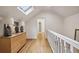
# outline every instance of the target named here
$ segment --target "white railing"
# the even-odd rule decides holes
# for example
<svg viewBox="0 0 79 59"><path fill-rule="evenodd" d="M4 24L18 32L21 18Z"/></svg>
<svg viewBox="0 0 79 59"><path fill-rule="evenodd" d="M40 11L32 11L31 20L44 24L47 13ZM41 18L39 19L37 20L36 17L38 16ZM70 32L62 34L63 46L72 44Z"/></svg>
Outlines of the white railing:
<svg viewBox="0 0 79 59"><path fill-rule="evenodd" d="M68 53L79 52L79 42L76 41L67 37L62 35L50 30L47 30L47 34L46 32L48 39L49 43L53 51L53 52L58 53Z"/></svg>

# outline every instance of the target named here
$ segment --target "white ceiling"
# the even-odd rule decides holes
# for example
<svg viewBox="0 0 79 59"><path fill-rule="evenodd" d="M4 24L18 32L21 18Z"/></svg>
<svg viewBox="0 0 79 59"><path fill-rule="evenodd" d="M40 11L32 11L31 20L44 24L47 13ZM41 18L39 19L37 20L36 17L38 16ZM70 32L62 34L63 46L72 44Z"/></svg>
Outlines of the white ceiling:
<svg viewBox="0 0 79 59"><path fill-rule="evenodd" d="M70 7L68 6L69 7L65 6L67 7L61 6L63 7L59 6L58 7L54 7L52 8L53 10L54 11L59 14L65 17L66 17L79 13L79 7L77 6L73 6L75 7L71 6Z"/></svg>
<svg viewBox="0 0 79 59"><path fill-rule="evenodd" d="M21 20L27 20L32 17L36 15L38 13L39 13L40 10L37 10L36 8L32 11L33 12L28 15L23 14L22 12L17 9L18 8L14 6L2 7L1 5L0 10L0 16L7 17L13 17L14 19Z"/></svg>
<svg viewBox="0 0 79 59"><path fill-rule="evenodd" d="M34 10L28 15L26 15L19 11L16 6L0 6L0 16L4 16L13 17L18 20L22 20L21 19L28 21L27 20L35 16L41 12L42 11L54 12L55 13L63 17L66 17L79 13L79 7L77 6L34 6Z"/></svg>

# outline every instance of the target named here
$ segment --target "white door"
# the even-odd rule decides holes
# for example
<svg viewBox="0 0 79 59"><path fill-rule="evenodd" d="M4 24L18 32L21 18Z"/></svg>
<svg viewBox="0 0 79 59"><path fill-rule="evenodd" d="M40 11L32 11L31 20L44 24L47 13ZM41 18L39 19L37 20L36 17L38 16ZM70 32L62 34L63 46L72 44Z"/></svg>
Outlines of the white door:
<svg viewBox="0 0 79 59"><path fill-rule="evenodd" d="M37 24L38 32L45 32L45 19L42 18L37 20Z"/></svg>

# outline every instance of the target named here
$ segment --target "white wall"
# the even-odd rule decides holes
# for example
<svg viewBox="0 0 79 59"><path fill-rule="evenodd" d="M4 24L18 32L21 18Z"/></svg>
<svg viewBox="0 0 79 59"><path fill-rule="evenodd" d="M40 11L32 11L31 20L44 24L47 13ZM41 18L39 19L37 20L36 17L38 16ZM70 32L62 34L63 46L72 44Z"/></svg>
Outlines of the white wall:
<svg viewBox="0 0 79 59"><path fill-rule="evenodd" d="M4 32L3 27L4 29L4 24L11 24L9 18L3 18L3 20L0 20L0 36L4 35L3 34L3 30Z"/></svg>
<svg viewBox="0 0 79 59"><path fill-rule="evenodd" d="M10 17L4 17L3 20L0 20L0 36L2 36L4 32L3 33L4 29L4 24L9 24L12 30L12 34L14 32L13 28L14 30L13 25L14 20L13 22L14 19Z"/></svg>
<svg viewBox="0 0 79 59"><path fill-rule="evenodd" d="M36 17L30 19L32 20L28 19L30 20L26 23L26 33L28 34L29 38L34 38L37 34L37 19L44 18L45 18L45 22L46 26L45 24L46 29L50 29L59 33L63 34L63 22L64 22L62 18L61 17L50 12L41 12L41 13L36 16Z"/></svg>
<svg viewBox="0 0 79 59"><path fill-rule="evenodd" d="M0 22L0 36L4 35L3 34L3 25L1 20Z"/></svg>
<svg viewBox="0 0 79 59"><path fill-rule="evenodd" d="M74 39L74 37L75 29L79 29L79 14L75 14L77 15L73 15L69 17L67 17L64 21L64 34L69 37L73 39Z"/></svg>
<svg viewBox="0 0 79 59"><path fill-rule="evenodd" d="M34 38L36 36L37 32L37 21L33 19L31 20L25 24L26 30L26 32L28 36L26 37L30 38Z"/></svg>
<svg viewBox="0 0 79 59"><path fill-rule="evenodd" d="M4 35L3 34L4 28L4 24L9 24L11 28L13 34L14 33L15 33L14 21L17 21L17 20L13 19L15 18L9 17L4 17L3 20L0 20L0 36ZM22 24L24 27L24 32L25 30L25 22L21 21L18 21L19 23L20 27Z"/></svg>

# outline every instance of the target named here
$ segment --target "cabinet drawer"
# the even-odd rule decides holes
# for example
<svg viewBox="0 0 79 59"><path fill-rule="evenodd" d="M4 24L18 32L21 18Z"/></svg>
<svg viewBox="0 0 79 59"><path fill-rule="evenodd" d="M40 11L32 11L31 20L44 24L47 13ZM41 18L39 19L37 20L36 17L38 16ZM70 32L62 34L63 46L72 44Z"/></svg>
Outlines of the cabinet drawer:
<svg viewBox="0 0 79 59"><path fill-rule="evenodd" d="M22 34L16 37L11 38L11 52L15 52L14 53L19 51L21 48L26 42L26 38L24 34Z"/></svg>

